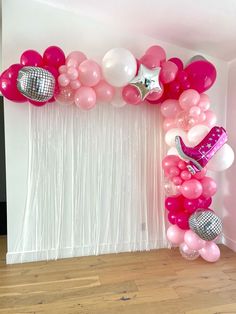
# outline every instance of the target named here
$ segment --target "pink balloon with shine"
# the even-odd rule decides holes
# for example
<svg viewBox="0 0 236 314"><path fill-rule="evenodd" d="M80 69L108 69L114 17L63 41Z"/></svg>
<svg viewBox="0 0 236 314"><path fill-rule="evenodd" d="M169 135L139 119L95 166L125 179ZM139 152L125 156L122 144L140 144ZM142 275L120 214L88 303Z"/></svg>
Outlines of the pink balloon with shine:
<svg viewBox="0 0 236 314"><path fill-rule="evenodd" d="M90 87L92 87L98 84L101 79L101 69L99 65L95 61L91 60L85 60L79 65L78 70L79 75L79 79L83 85Z"/></svg>
<svg viewBox="0 0 236 314"><path fill-rule="evenodd" d="M27 50L23 52L20 58L20 63L25 66L32 66L41 67L43 64L43 59L42 57L37 51L33 50Z"/></svg>
<svg viewBox="0 0 236 314"><path fill-rule="evenodd" d="M184 240L185 231L181 229L177 226L175 225L171 225L167 230L167 238L173 245L177 245L181 244Z"/></svg>
<svg viewBox="0 0 236 314"><path fill-rule="evenodd" d="M110 102L111 102L114 96L115 92L115 88L109 84L104 80L101 80L94 88L96 95L97 99L103 102L109 103Z"/></svg>
<svg viewBox="0 0 236 314"><path fill-rule="evenodd" d="M93 88L89 87L85 87L83 86L76 91L74 98L75 105L81 109L85 110L89 110L93 108L96 104L96 94Z"/></svg>

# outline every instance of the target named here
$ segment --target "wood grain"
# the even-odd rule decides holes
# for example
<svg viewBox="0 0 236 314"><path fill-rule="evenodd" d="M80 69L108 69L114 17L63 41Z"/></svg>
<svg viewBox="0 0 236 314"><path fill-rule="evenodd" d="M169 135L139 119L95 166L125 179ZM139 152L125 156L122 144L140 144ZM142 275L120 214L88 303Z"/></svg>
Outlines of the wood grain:
<svg viewBox="0 0 236 314"><path fill-rule="evenodd" d="M0 241L0 314L18 313L87 314L111 314L115 313L142 314L236 314L236 253L221 245L222 256L220 261L214 264L206 263L201 259L191 262L184 260L180 255L177 249L168 250L164 249L145 252L126 253L68 259L55 261L10 265L5 265L6 238L1 236Z"/></svg>

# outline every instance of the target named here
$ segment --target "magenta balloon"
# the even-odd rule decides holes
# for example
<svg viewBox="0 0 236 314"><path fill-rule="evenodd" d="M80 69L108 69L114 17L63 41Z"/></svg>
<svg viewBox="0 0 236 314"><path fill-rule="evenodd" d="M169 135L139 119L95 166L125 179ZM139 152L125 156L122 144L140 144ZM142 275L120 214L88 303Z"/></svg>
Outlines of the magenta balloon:
<svg viewBox="0 0 236 314"><path fill-rule="evenodd" d="M197 180L195 179L190 179L192 180L184 181L181 187L181 192L184 197L191 199L197 199L202 194L203 190L202 184Z"/></svg>
<svg viewBox="0 0 236 314"><path fill-rule="evenodd" d="M56 68L59 68L60 66L65 64L65 55L62 49L56 46L49 46L44 52L43 57L43 61L45 65L52 66Z"/></svg>
<svg viewBox="0 0 236 314"><path fill-rule="evenodd" d="M209 207L212 203L212 199L211 197L207 198L203 197L205 196L200 196L198 200L199 204L199 208L203 208L205 209L209 208Z"/></svg>
<svg viewBox="0 0 236 314"><path fill-rule="evenodd" d="M174 58L171 58L167 61L170 61L174 63L175 63L178 68L179 71L182 71L183 69L183 64L182 60L176 57L172 57Z"/></svg>
<svg viewBox="0 0 236 314"><path fill-rule="evenodd" d="M185 69L186 72L188 76L188 79L191 85L191 88L196 90L200 93L202 93L209 89L214 83L216 79L216 70L213 64L208 61L202 60L198 60L200 61L195 61L189 64Z"/></svg>
<svg viewBox="0 0 236 314"><path fill-rule="evenodd" d="M183 205L185 209L187 212L187 213L191 214L195 212L199 207L199 199L189 199L185 198L184 201Z"/></svg>
<svg viewBox="0 0 236 314"><path fill-rule="evenodd" d="M175 81L172 82L167 85L168 87L167 94L168 92L168 98L178 99L181 92L182 91L181 84L175 80Z"/></svg>
<svg viewBox="0 0 236 314"><path fill-rule="evenodd" d="M165 208L169 211L177 211L181 209L181 202L179 197L167 197L165 200Z"/></svg>
<svg viewBox="0 0 236 314"><path fill-rule="evenodd" d="M184 230L188 230L189 228L189 221L188 223L189 218L189 214L182 212L178 213L177 214L176 219L176 223L178 227Z"/></svg>
<svg viewBox="0 0 236 314"><path fill-rule="evenodd" d="M176 224L177 216L179 212L177 211L173 211L175 210L169 212L167 218L168 216L168 220L171 224L175 225Z"/></svg>
<svg viewBox="0 0 236 314"><path fill-rule="evenodd" d="M171 243L172 244L178 245L182 243L184 240L185 231L179 228L178 226L174 225L172 226L170 226L167 230L167 238Z"/></svg>
<svg viewBox="0 0 236 314"><path fill-rule="evenodd" d="M212 197L216 192L217 190L217 186L216 182L211 178L209 177L205 177L200 181L203 189L202 196L204 196L206 198Z"/></svg>
<svg viewBox="0 0 236 314"><path fill-rule="evenodd" d="M141 103L141 97L140 93L136 87L131 85L128 85L124 87L122 91L122 96L125 102L129 104L136 105L140 103Z"/></svg>
<svg viewBox="0 0 236 314"><path fill-rule="evenodd" d="M41 107L43 106L48 102L39 102L32 100L28 99L29 102L33 105L37 107Z"/></svg>
<svg viewBox="0 0 236 314"><path fill-rule="evenodd" d="M41 67L43 64L43 59L42 57L37 51L33 50L27 50L23 52L20 58L20 63L25 66L34 66Z"/></svg>

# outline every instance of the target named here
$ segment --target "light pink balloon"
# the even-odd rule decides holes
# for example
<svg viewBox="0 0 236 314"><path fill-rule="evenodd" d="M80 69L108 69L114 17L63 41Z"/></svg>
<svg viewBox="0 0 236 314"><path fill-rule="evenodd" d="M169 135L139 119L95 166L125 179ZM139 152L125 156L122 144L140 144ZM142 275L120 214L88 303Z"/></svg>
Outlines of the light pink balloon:
<svg viewBox="0 0 236 314"><path fill-rule="evenodd" d="M60 104L65 105L72 105L74 102L74 90L67 86L57 91L54 96L56 101Z"/></svg>
<svg viewBox="0 0 236 314"><path fill-rule="evenodd" d="M202 194L203 190L202 184L196 179L190 179L192 180L184 181L184 182L181 186L181 192L183 195L185 197L189 199L197 199Z"/></svg>
<svg viewBox="0 0 236 314"><path fill-rule="evenodd" d="M79 80L77 79L70 82L70 87L74 90L75 90L81 87L81 84Z"/></svg>
<svg viewBox="0 0 236 314"><path fill-rule="evenodd" d="M189 113L185 111L180 111L177 115L175 120L176 124L177 127L182 129L183 130L187 131L192 128L196 124L198 120L192 117L190 117Z"/></svg>
<svg viewBox="0 0 236 314"><path fill-rule="evenodd" d="M101 80L94 88L94 89L96 93L97 99L103 102L111 102L112 98L113 99L115 92L115 88L109 84L104 80Z"/></svg>
<svg viewBox="0 0 236 314"><path fill-rule="evenodd" d="M189 90L185 90L180 96L179 101L180 105L184 110L188 110L193 106L197 106L197 103L198 105L200 99L200 95L197 91L192 89L187 89Z"/></svg>
<svg viewBox="0 0 236 314"><path fill-rule="evenodd" d="M187 170L183 170L180 175L181 178L185 181L190 180L192 177L191 173Z"/></svg>
<svg viewBox="0 0 236 314"><path fill-rule="evenodd" d="M204 124L210 127L211 129L216 123L217 119L216 115L213 111L209 110L208 110L204 112L206 116L206 118L204 122Z"/></svg>
<svg viewBox="0 0 236 314"><path fill-rule="evenodd" d="M205 246L206 243L207 242L202 239L196 234L191 230L187 230L184 236L184 240L187 245L190 249L196 250L200 250L201 249Z"/></svg>
<svg viewBox="0 0 236 314"><path fill-rule="evenodd" d="M145 55L141 57L139 61L141 65L142 64L146 67L150 69L152 69L160 66L160 59L154 55L150 55L146 54Z"/></svg>
<svg viewBox="0 0 236 314"><path fill-rule="evenodd" d="M58 77L58 82L59 86L64 87L68 86L70 82L70 81L66 73L62 73L64 74L60 74Z"/></svg>
<svg viewBox="0 0 236 314"><path fill-rule="evenodd" d="M220 250L218 246L212 241L206 242L206 245L201 249L199 251L200 254L203 259L209 262L215 262L219 260L220 256Z"/></svg>
<svg viewBox="0 0 236 314"><path fill-rule="evenodd" d="M180 229L177 225L171 225L167 230L167 238L173 245L177 245L181 244L184 240L185 230Z"/></svg>
<svg viewBox="0 0 236 314"><path fill-rule="evenodd" d="M198 250L194 250L190 249L186 243L184 242L180 244L179 249L180 252L183 258L185 258L187 260L194 260L198 258L199 256L200 255Z"/></svg>
<svg viewBox="0 0 236 314"><path fill-rule="evenodd" d="M67 70L67 75L70 80L76 80L78 77L78 70L74 67L70 66L72 67L68 67Z"/></svg>
<svg viewBox="0 0 236 314"><path fill-rule="evenodd" d="M81 82L83 85L91 87L97 85L101 79L101 69L100 67L95 61L91 60L85 60L80 64L78 68L79 74L79 78Z"/></svg>
<svg viewBox="0 0 236 314"><path fill-rule="evenodd" d="M194 107L191 107L189 111L189 115L192 117L198 118L201 113L201 109L197 106L192 106Z"/></svg>
<svg viewBox="0 0 236 314"><path fill-rule="evenodd" d="M198 172L194 175L194 179L195 178L199 180L204 178L206 174L207 170L206 166L205 168L204 168L199 172Z"/></svg>
<svg viewBox="0 0 236 314"><path fill-rule="evenodd" d="M200 181L203 189L202 194L203 197L207 198L211 197L216 193L217 189L217 185L215 181L210 177L205 177Z"/></svg>
<svg viewBox="0 0 236 314"><path fill-rule="evenodd" d="M61 65L58 70L59 70L59 72L60 74L68 72L67 71L67 66L65 65Z"/></svg>
<svg viewBox="0 0 236 314"><path fill-rule="evenodd" d="M71 52L67 57L66 60L66 64L69 68L71 66L75 67L78 67L83 61L87 59L84 53L83 53L79 51L75 51Z"/></svg>
<svg viewBox="0 0 236 314"><path fill-rule="evenodd" d="M161 46L155 45L147 49L148 50L144 53L147 55L153 55L161 61L159 62L162 62L166 60L166 55L165 51Z"/></svg>
<svg viewBox="0 0 236 314"><path fill-rule="evenodd" d="M175 118L177 114L178 113L182 110L181 109L177 100L171 99L167 99L169 100L165 100L161 105L161 111L162 115L166 118Z"/></svg>
<svg viewBox="0 0 236 314"><path fill-rule="evenodd" d="M178 186L182 184L183 181L182 180L180 176L176 176L172 178L172 183L173 181L174 185Z"/></svg>
<svg viewBox="0 0 236 314"><path fill-rule="evenodd" d="M204 123L206 120L206 113L205 112L201 112L198 118L196 119L198 119L198 123Z"/></svg>
<svg viewBox="0 0 236 314"><path fill-rule="evenodd" d="M178 68L176 64L170 61L167 61L162 63L162 68L160 74L160 79L162 83L166 84L171 82L175 79L178 72Z"/></svg>
<svg viewBox="0 0 236 314"><path fill-rule="evenodd" d="M167 131L171 129L176 127L176 124L175 119L171 119L167 118L165 119L164 119L163 123L163 127L164 131Z"/></svg>
<svg viewBox="0 0 236 314"><path fill-rule="evenodd" d="M201 94L200 96L200 100L198 104L198 107L203 111L207 111L210 107L210 100L208 95L206 94Z"/></svg>
<svg viewBox="0 0 236 314"><path fill-rule="evenodd" d="M89 110L93 108L96 104L96 94L93 88L89 87L81 87L76 91L74 99L75 105L84 110Z"/></svg>

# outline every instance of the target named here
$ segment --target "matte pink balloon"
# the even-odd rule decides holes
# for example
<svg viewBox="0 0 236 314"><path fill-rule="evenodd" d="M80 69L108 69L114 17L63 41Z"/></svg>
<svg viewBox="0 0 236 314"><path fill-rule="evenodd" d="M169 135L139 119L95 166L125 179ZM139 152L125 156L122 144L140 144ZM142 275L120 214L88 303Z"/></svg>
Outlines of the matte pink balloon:
<svg viewBox="0 0 236 314"><path fill-rule="evenodd" d="M194 89L200 93L202 93L209 89L214 83L216 79L216 70L213 64L212 64L208 61L198 60L200 61L195 61L189 64L185 69L185 70L188 75L188 79L190 82L192 90L193 89Z"/></svg>
<svg viewBox="0 0 236 314"><path fill-rule="evenodd" d="M164 131L167 131L171 129L176 127L176 123L175 119L165 118L167 119L164 119L163 123L163 127Z"/></svg>
<svg viewBox="0 0 236 314"><path fill-rule="evenodd" d="M150 69L152 69L160 66L160 59L154 55L150 55L146 54L144 56L140 58L139 62L141 63L139 64L143 64L146 67Z"/></svg>
<svg viewBox="0 0 236 314"><path fill-rule="evenodd" d="M147 49L147 52L146 50L145 55L153 55L157 58L158 58L160 62L165 61L166 59L166 53L164 49L161 46L155 45Z"/></svg>
<svg viewBox="0 0 236 314"><path fill-rule="evenodd" d="M202 194L203 197L207 198L211 197L216 193L217 189L217 185L215 181L210 177L205 177L200 181L203 189Z"/></svg>
<svg viewBox="0 0 236 314"><path fill-rule="evenodd" d="M66 64L69 68L71 66L74 67L78 67L81 63L87 59L86 55L83 52L79 51L75 51L71 52L67 57L66 60Z"/></svg>
<svg viewBox="0 0 236 314"><path fill-rule="evenodd" d="M189 228L189 214L182 212L181 212L177 214L176 219L176 223L178 227L184 230L188 230Z"/></svg>
<svg viewBox="0 0 236 314"><path fill-rule="evenodd" d="M85 60L80 64L78 68L79 74L79 79L83 85L91 87L97 85L101 79L101 69L99 65L95 61L91 60Z"/></svg>
<svg viewBox="0 0 236 314"><path fill-rule="evenodd" d="M136 105L140 103L141 103L141 97L140 93L136 87L131 85L128 85L124 87L122 91L122 96L125 102L129 104Z"/></svg>
<svg viewBox="0 0 236 314"><path fill-rule="evenodd" d="M176 77L178 70L178 68L176 64L170 61L167 61L162 63L162 68L160 74L160 79L162 83L166 84L172 82Z"/></svg>
<svg viewBox="0 0 236 314"><path fill-rule="evenodd" d="M171 58L167 61L170 61L174 63L175 63L178 68L178 72L183 70L183 64L182 60L176 57L172 57L174 58Z"/></svg>
<svg viewBox="0 0 236 314"><path fill-rule="evenodd" d="M184 237L184 241L190 249L196 250L200 250L201 249L205 246L206 243L207 242L202 239L196 234L191 230L187 230L189 231L186 231Z"/></svg>
<svg viewBox="0 0 236 314"><path fill-rule="evenodd" d="M176 117L177 113L179 113L181 110L180 106L178 101L174 99L169 99L165 101L161 104L161 111L162 115L166 118L171 118L171 119Z"/></svg>
<svg viewBox="0 0 236 314"><path fill-rule="evenodd" d="M163 167L164 171L168 171L170 167L176 166L178 164L179 160L180 160L178 156L174 155L169 155L165 157L162 161L162 169Z"/></svg>
<svg viewBox="0 0 236 314"><path fill-rule="evenodd" d="M198 106L202 111L206 111L209 110L210 106L210 100L208 95L206 94L201 94L200 96L200 100L198 104Z"/></svg>
<svg viewBox="0 0 236 314"><path fill-rule="evenodd" d="M211 129L214 125L215 126L217 119L217 118L214 112L210 110L208 110L204 112L206 116L206 118L203 124L209 126Z"/></svg>
<svg viewBox="0 0 236 314"><path fill-rule="evenodd" d="M208 241L210 242L206 242L206 244L203 248L199 250L199 252L202 258L208 262L215 262L219 260L220 256L220 250L218 246L212 241Z"/></svg>
<svg viewBox="0 0 236 314"><path fill-rule="evenodd" d="M109 103L113 99L115 92L115 88L109 84L104 80L102 80L94 87L94 91L95 89L97 99L102 102L106 102Z"/></svg>
<svg viewBox="0 0 236 314"><path fill-rule="evenodd" d="M172 244L177 245L181 244L184 240L185 231L181 229L177 226L175 225L171 225L167 230L167 238L171 243Z"/></svg>
<svg viewBox="0 0 236 314"><path fill-rule="evenodd" d="M49 46L44 52L43 56L43 60L44 64L53 66L54 67L58 68L62 65L65 64L65 55L62 49L56 46Z"/></svg>
<svg viewBox="0 0 236 314"><path fill-rule="evenodd" d="M75 105L84 110L89 110L93 108L96 104L96 94L93 88L89 87L81 87L76 91L74 99Z"/></svg>
<svg viewBox="0 0 236 314"><path fill-rule="evenodd" d="M181 188L181 192L184 197L191 199L197 199L201 195L203 191L203 187L201 183L197 180L196 179L193 179L186 181L182 184Z"/></svg>
<svg viewBox="0 0 236 314"><path fill-rule="evenodd" d="M43 64L43 59L42 57L37 51L33 50L27 50L23 52L20 58L20 63L25 66L34 66L41 67Z"/></svg>
<svg viewBox="0 0 236 314"><path fill-rule="evenodd" d="M181 107L185 110L189 110L192 106L196 106L198 103L200 99L200 96L198 92L192 89L190 89L185 91L180 95L179 102Z"/></svg>

